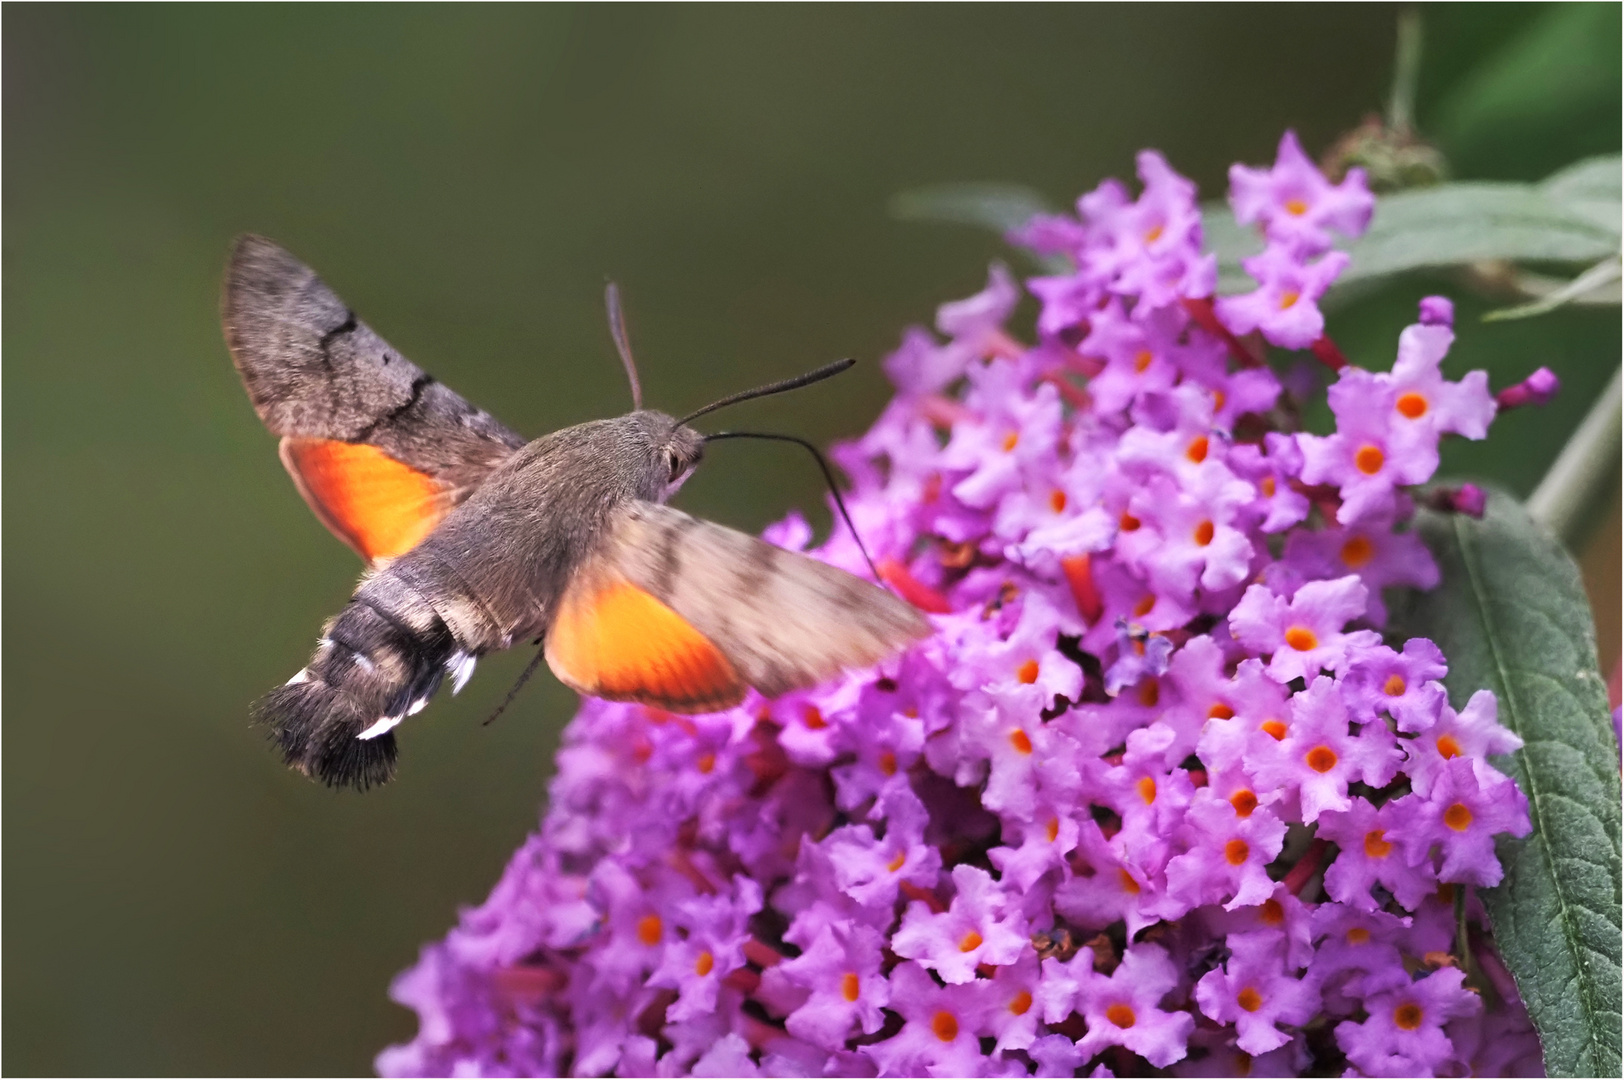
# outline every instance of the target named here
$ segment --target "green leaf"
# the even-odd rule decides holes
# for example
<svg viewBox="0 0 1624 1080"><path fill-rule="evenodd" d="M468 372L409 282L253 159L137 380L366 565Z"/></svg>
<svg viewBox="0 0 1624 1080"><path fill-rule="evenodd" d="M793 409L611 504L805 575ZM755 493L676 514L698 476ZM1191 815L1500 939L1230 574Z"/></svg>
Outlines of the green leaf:
<svg viewBox="0 0 1624 1080"><path fill-rule="evenodd" d="M1557 172L1540 184L1539 189L1544 196L1618 236L1624 199L1620 189L1624 184L1624 162L1618 153L1586 159Z"/></svg>
<svg viewBox="0 0 1624 1080"><path fill-rule="evenodd" d="M1532 185L1505 183L1455 183L1381 197L1368 232L1348 248L1354 259L1337 286L1426 267L1439 267L1488 260L1594 263L1618 251L1618 234L1541 193Z"/></svg>
<svg viewBox="0 0 1624 1080"><path fill-rule="evenodd" d="M1619 282L1624 268L1619 257L1613 256L1602 261L1571 280L1555 285L1534 301L1518 306L1491 311L1483 316L1485 322L1512 320L1536 316L1575 302L1620 303L1619 293L1615 283ZM1518 279L1524 290L1539 279L1532 275L1525 275ZM1602 288L1609 285L1615 286L1605 299L1600 299Z"/></svg>
<svg viewBox="0 0 1624 1080"><path fill-rule="evenodd" d="M1023 185L1000 182L962 182L931 185L901 192L891 197L888 207L891 216L899 220L961 224L985 228L1004 235L1026 224L1035 215L1055 212L1039 192ZM1046 273L1066 273L1072 269L1068 260L1053 256L1045 256L1019 248L1033 263Z"/></svg>
<svg viewBox="0 0 1624 1080"><path fill-rule="evenodd" d="M1618 4L1568 3L1546 5L1499 50L1452 87L1437 109L1423 115L1423 128L1436 135L1449 158L1462 175L1508 176L1504 170L1531 167L1533 174L1580 155L1615 150L1619 144L1620 13Z"/></svg>
<svg viewBox="0 0 1624 1080"><path fill-rule="evenodd" d="M1474 690L1486 687L1498 695L1500 721L1521 736L1526 746L1494 763L1514 778L1527 796L1533 832L1522 841L1504 838L1498 850L1507 875L1500 886L1482 893L1497 944L1539 1033L1548 1073L1555 1076L1620 1076L1620 954L1621 930L1619 758L1597 660L1592 617L1573 561L1509 494L1492 491L1481 522L1459 515L1423 514L1420 529L1444 573L1439 589L1414 599L1403 620L1406 632L1432 638L1449 658L1448 690L1457 709Z"/></svg>
<svg viewBox="0 0 1624 1080"><path fill-rule="evenodd" d="M979 226L1003 233L1020 227L1037 214L1054 212L1042 195L1027 186L998 182L966 182L930 185L901 192L890 198L889 209L893 217L903 220L943 222Z"/></svg>
<svg viewBox="0 0 1624 1080"><path fill-rule="evenodd" d="M1216 202L1203 203L1201 209L1204 246L1206 250L1216 255L1218 260L1217 293L1224 295L1246 292L1256 288L1257 284L1241 267L1241 260L1261 252L1265 242L1257 228L1240 226L1227 202Z"/></svg>

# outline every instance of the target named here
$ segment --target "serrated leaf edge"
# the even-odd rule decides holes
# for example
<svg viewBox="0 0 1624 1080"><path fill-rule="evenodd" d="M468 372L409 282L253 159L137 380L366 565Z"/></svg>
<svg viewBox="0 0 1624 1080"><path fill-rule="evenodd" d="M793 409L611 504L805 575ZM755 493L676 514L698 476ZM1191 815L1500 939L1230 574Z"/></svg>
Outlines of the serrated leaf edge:
<svg viewBox="0 0 1624 1080"><path fill-rule="evenodd" d="M1575 971L1581 974L1580 1002L1586 1018L1586 1050L1593 1069L1600 1069L1605 1049L1597 1039L1598 1003L1594 1001L1594 987L1589 975L1590 963L1580 950L1580 936L1575 930L1572 906L1561 879L1552 872L1552 880L1563 928L1564 944L1571 957ZM1489 624L1485 602L1484 577L1478 564L1478 552L1457 518L1449 522L1470 582L1474 608L1478 615L1500 685L1507 698L1513 697L1512 683L1508 679L1511 670L1502 655L1499 639ZM1533 833L1538 835L1548 855L1553 857L1557 849L1552 843L1544 821L1543 802L1547 796L1541 791L1534 772L1522 757L1524 749L1513 752L1524 764L1523 772ZM1507 709L1514 719L1510 726L1520 737L1520 708ZM1587 1073L1580 1071L1574 1075L1605 1075L1599 1071Z"/></svg>

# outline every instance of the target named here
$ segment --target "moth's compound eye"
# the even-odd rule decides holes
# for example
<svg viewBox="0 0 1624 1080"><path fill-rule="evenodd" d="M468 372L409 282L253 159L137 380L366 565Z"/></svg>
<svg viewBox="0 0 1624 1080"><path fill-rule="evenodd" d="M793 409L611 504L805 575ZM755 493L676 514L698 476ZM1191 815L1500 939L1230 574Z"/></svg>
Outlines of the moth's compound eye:
<svg viewBox="0 0 1624 1080"><path fill-rule="evenodd" d="M666 451L666 460L670 481L675 482L679 477L683 470L683 463L675 452L671 451Z"/></svg>

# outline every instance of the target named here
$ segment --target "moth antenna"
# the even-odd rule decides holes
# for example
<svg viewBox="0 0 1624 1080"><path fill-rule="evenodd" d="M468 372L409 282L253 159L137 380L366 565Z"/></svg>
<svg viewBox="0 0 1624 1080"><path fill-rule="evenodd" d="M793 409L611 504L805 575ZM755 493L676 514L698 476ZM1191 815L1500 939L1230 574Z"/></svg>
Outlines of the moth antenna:
<svg viewBox="0 0 1624 1080"><path fill-rule="evenodd" d="M526 666L502 702L481 725L488 726L496 720L513 702L522 688L534 674L539 667L544 657L545 647L538 649L536 654Z"/></svg>
<svg viewBox="0 0 1624 1080"><path fill-rule="evenodd" d="M840 515L857 545L876 582L884 582L850 516L827 459L815 445L806 439L787 434L733 431L725 431L705 436L706 443L721 440L747 438L791 443L802 447L812 454L822 472Z"/></svg>
<svg viewBox="0 0 1624 1080"><path fill-rule="evenodd" d="M618 286L614 281L606 283L605 300L612 338L622 361L630 384L635 412L642 410L642 403L640 383L629 341Z"/></svg>
<svg viewBox="0 0 1624 1080"><path fill-rule="evenodd" d="M857 363L855 359L845 358L801 375L730 395L699 409L678 421L678 426L685 425L697 418L724 407L744 401L797 389L823 380L848 370Z"/></svg>

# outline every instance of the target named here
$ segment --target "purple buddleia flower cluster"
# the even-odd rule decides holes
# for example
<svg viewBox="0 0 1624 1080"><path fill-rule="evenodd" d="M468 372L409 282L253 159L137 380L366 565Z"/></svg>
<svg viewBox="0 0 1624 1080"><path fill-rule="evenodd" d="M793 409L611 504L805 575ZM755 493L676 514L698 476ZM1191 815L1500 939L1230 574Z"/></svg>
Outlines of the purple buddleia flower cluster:
<svg viewBox="0 0 1624 1080"><path fill-rule="evenodd" d="M930 615L935 635L894 661L811 690L699 717L589 699L565 733L546 814L491 895L395 982L393 997L420 1015L417 1037L378 1056L383 1075L859 1076L1264 1075L1535 1075L1540 1049L1471 890L1501 881L1495 837L1528 833L1525 796L1489 760L1519 747L1486 690L1454 709L1441 682L1449 661L1430 640L1388 638L1384 589L1433 587L1440 572L1409 524L1444 435L1481 439L1498 408L1482 371L1446 378L1452 305L1428 297L1385 372L1348 366L1327 338L1317 301L1348 262L1331 240L1363 231L1374 207L1359 170L1332 186L1287 134L1273 169L1233 168L1231 205L1266 238L1251 293L1218 299L1193 185L1152 151L1139 155L1140 192L1111 180L1079 199L1077 215L1037 218L1016 239L1075 267L1025 284L1041 305L1033 344L1008 327L1022 287L997 265L983 293L940 309L937 334L913 329L884 364L897 393L873 428L835 453L853 482L846 504L887 585ZM1328 391L1335 431L1310 435L1298 423L1312 379L1290 394L1266 361L1270 350L1307 350L1339 371ZM863 552L843 527L818 549L795 514L767 531L768 540L866 575ZM1480 490L1428 491L1428 505L1481 512ZM1511 397L1549 396L1548 372Z"/></svg>

